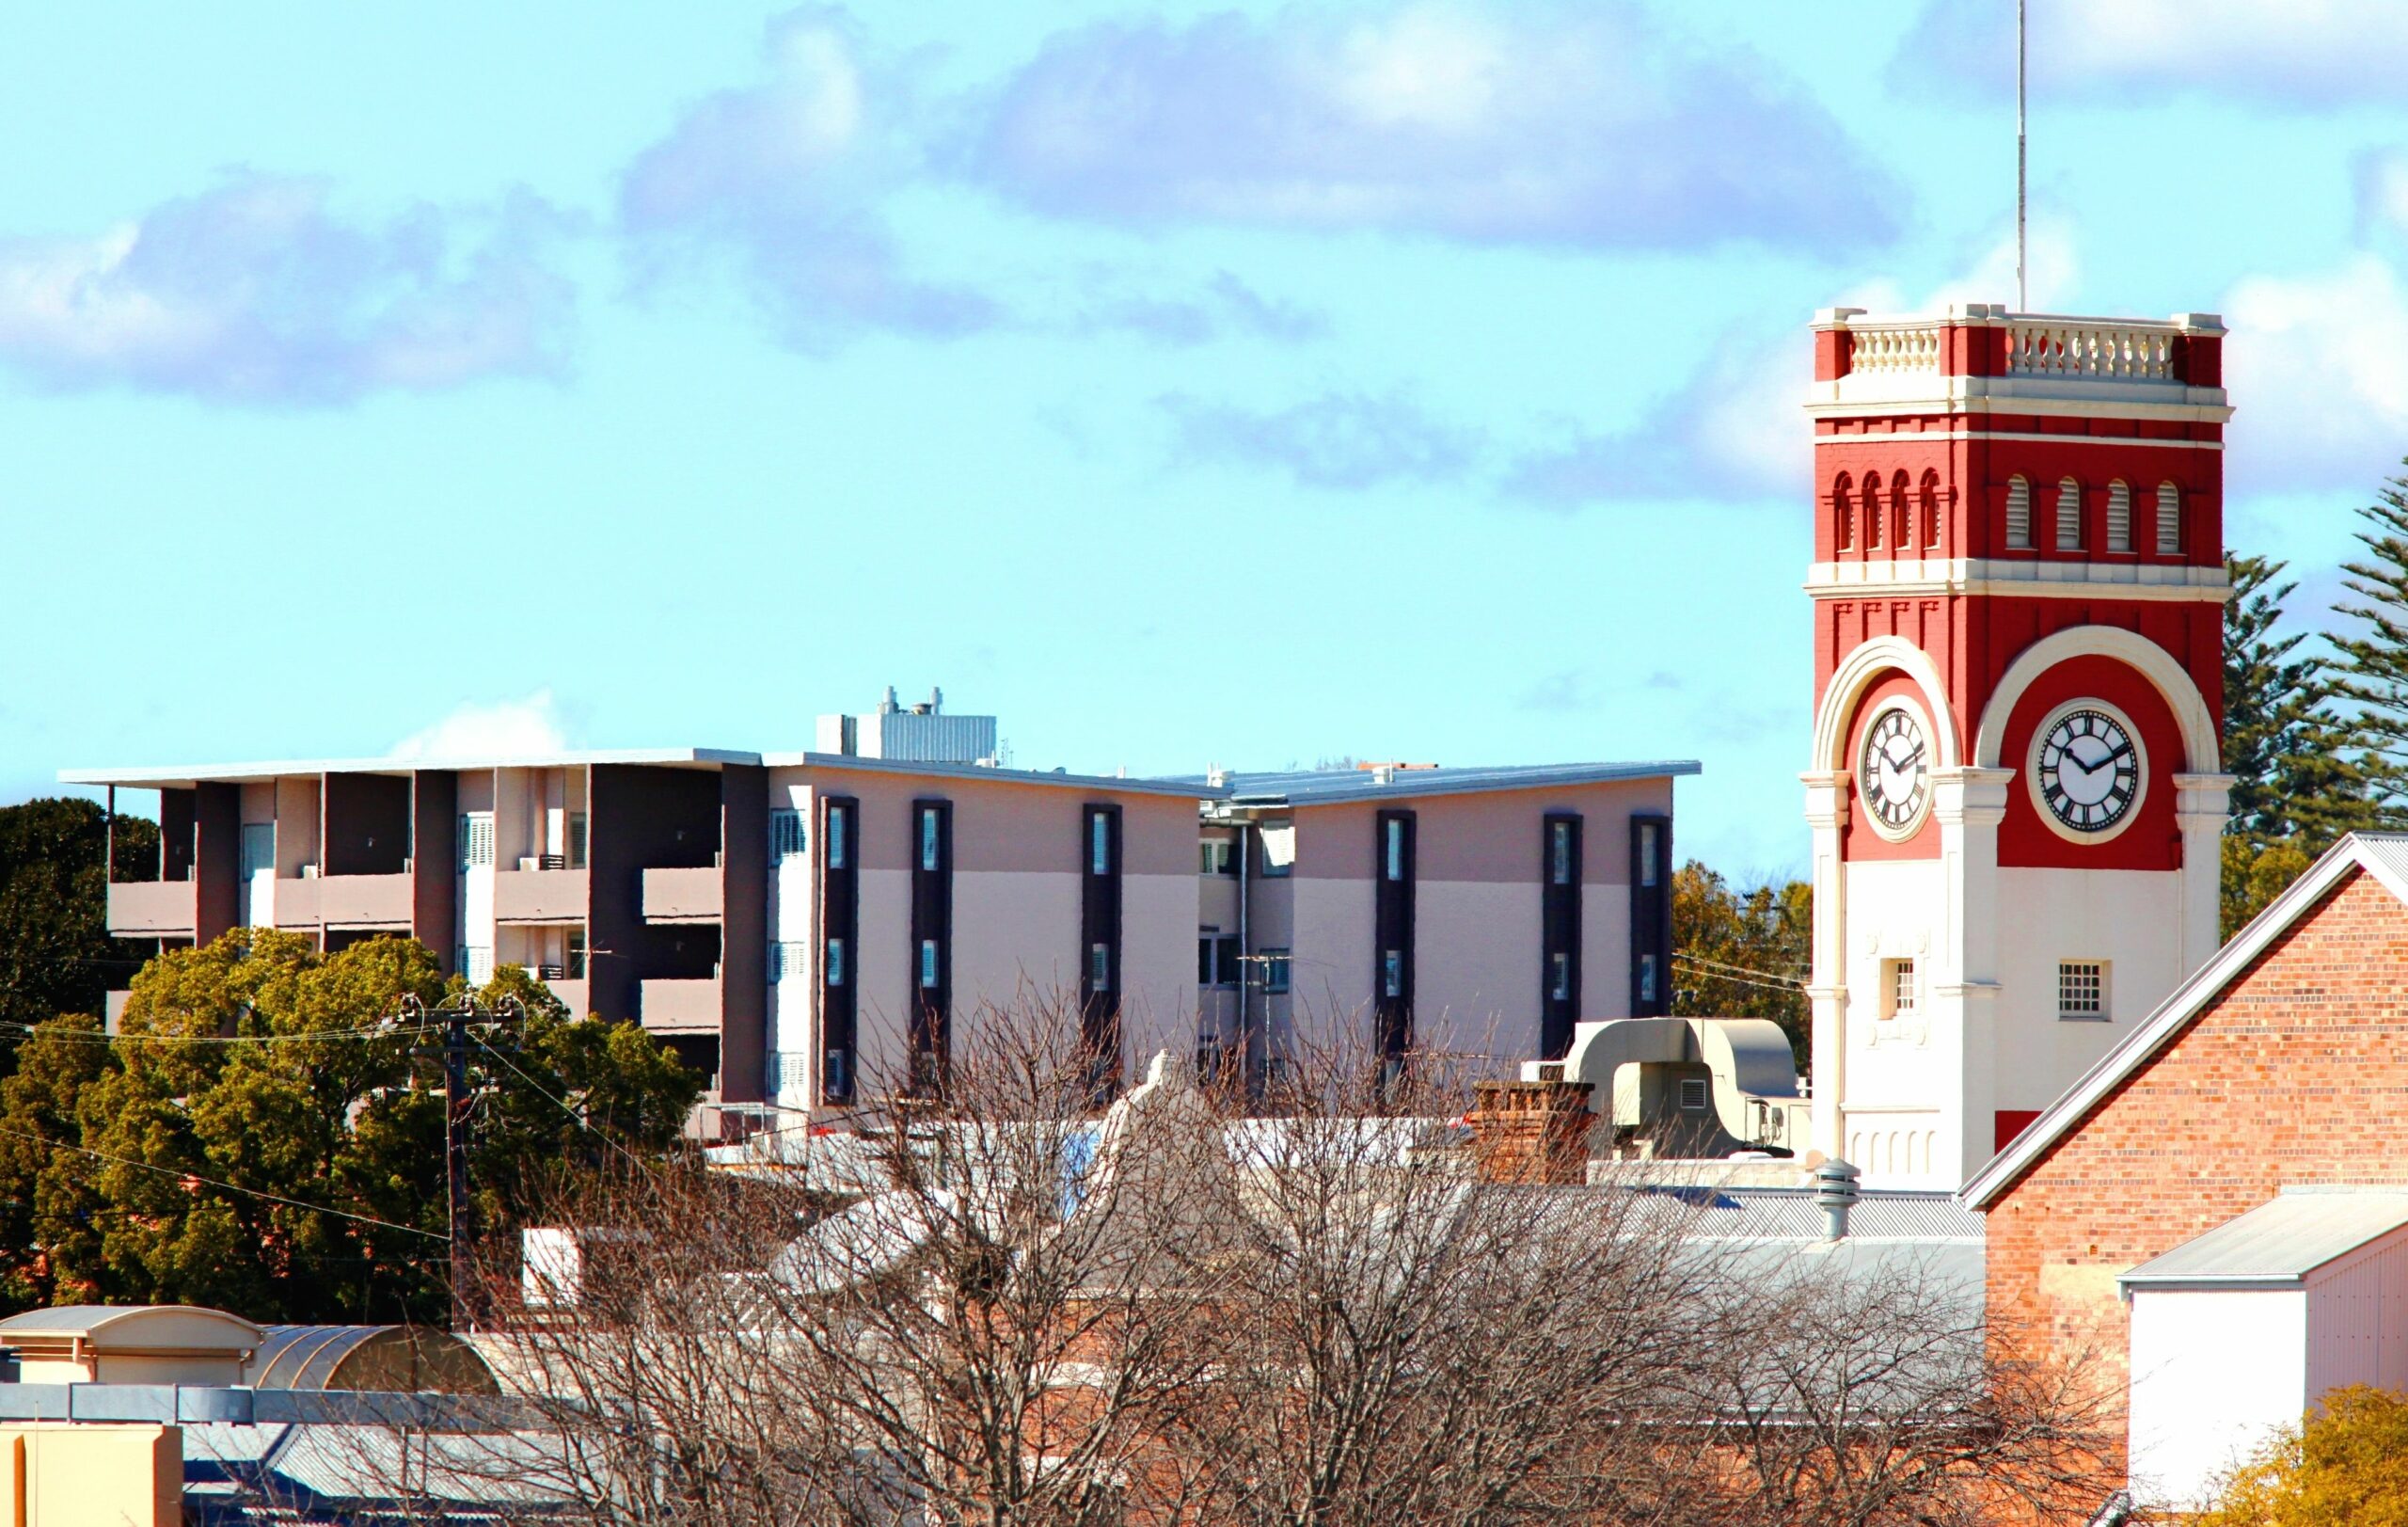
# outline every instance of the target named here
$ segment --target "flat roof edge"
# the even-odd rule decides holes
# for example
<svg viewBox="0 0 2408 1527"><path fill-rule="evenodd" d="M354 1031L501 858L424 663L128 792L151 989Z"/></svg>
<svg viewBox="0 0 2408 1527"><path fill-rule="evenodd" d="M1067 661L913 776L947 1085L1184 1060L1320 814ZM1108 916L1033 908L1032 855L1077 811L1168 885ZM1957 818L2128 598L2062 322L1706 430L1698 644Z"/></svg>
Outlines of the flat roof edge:
<svg viewBox="0 0 2408 1527"><path fill-rule="evenodd" d="M1099 776L1050 771L1024 770L975 764L876 758L809 751L762 755L759 761L766 767L823 769L990 780L1005 783L1166 796L1197 801L1226 799L1229 792L1225 788L1153 776Z"/></svg>

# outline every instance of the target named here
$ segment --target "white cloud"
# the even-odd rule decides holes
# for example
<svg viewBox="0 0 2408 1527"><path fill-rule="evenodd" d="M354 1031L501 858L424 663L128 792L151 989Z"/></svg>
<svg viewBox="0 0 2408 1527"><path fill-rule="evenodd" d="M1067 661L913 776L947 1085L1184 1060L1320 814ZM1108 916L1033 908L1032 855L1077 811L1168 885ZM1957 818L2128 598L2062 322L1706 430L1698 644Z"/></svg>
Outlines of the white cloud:
<svg viewBox="0 0 2408 1527"><path fill-rule="evenodd" d="M1155 22L1098 24L1053 39L1003 91L969 159L982 180L1041 212L1143 225L1207 220L1321 230L1393 229L1470 241L1591 247L1685 247L1743 238L1808 249L1861 247L1893 233L1909 198L1808 95L1746 51L1705 52L1662 34L1632 5L1527 5L1481 12L1445 4L1409 4L1337 18L1298 8L1260 23L1223 12L1182 26Z"/></svg>
<svg viewBox="0 0 2408 1527"><path fill-rule="evenodd" d="M544 689L519 698L485 704L464 703L433 724L402 740L389 751L397 757L433 759L512 758L555 754L567 747L565 729L551 690Z"/></svg>
<svg viewBox="0 0 2408 1527"><path fill-rule="evenodd" d="M2194 89L2318 106L2347 100L2394 100L2408 67L2408 8L2394 0L2032 0L2028 19L2030 88L2035 92L2128 97L2135 91ZM1997 95L2012 88L2014 7L1930 0L1891 65L1892 81L1924 94L1960 95L1972 83Z"/></svg>
<svg viewBox="0 0 2408 1527"><path fill-rule="evenodd" d="M1811 440L1804 413L1809 340L1801 313L1798 322L1767 332L1755 326L1727 334L1680 387L1649 408L1636 427L1577 435L1562 445L1528 454L1508 472L1505 487L1515 496L1560 507L1622 499L1696 498L1790 499L1804 494L1811 478ZM1879 313L1925 312L1948 303L2014 301L2016 247L2012 231L1971 260L1963 275L1935 283L1914 297L1897 278L1873 278L1833 302ZM2079 267L2069 226L2052 218L2034 225L2029 246L2031 308L2044 311L2071 297Z"/></svg>
<svg viewBox="0 0 2408 1527"><path fill-rule="evenodd" d="M375 390L435 390L490 374L553 374L563 369L573 319L573 292L542 258L560 219L534 197L520 194L493 210L418 208L380 225L347 221L330 212L325 182L245 174L201 195L172 200L87 238L0 238L0 357L50 386L127 385L238 403L341 404Z"/></svg>
<svg viewBox="0 0 2408 1527"><path fill-rule="evenodd" d="M2236 406L2227 471L2238 485L2254 489L2303 489L2370 485L2394 468L2408 447L2408 298L2394 269L2375 255L2361 253L2326 271L2296 277L2251 276L2235 284L2224 298L2226 385Z"/></svg>
<svg viewBox="0 0 2408 1527"><path fill-rule="evenodd" d="M669 271L730 260L786 344L820 351L859 331L877 327L941 337L982 328L997 320L994 305L977 291L922 280L909 274L877 199L915 165L917 150L906 129L909 86L899 72L869 67L853 26L839 11L811 8L773 21L764 42L765 79L752 87L716 93L685 112L666 135L636 156L620 178L619 215L647 284Z"/></svg>

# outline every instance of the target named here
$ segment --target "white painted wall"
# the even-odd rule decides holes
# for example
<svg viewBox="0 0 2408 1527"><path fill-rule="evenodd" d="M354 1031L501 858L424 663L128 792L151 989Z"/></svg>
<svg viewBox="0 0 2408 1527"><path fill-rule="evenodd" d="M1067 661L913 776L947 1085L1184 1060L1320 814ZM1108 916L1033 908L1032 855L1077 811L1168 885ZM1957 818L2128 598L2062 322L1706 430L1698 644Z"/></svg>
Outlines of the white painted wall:
<svg viewBox="0 0 2408 1527"><path fill-rule="evenodd" d="M1956 1188L1994 1153L1997 1111L2043 1109L2151 1012L2183 978L2181 872L2004 868L1995 871L1995 897L1984 897L1978 875L1952 887L1947 860L1851 861L1845 869L1846 1059L1841 1099L1843 1149L1871 1185ZM2059 1017L2058 964L2067 960L2099 960L2108 964L2108 1020L2070 1021ZM1995 929L1995 987L1985 1020L1958 991L1969 973L1956 969L1966 926ZM1921 998L1915 1017L1883 1019L1885 972L1892 961L1915 960Z"/></svg>
<svg viewBox="0 0 2408 1527"><path fill-rule="evenodd" d="M2336 1388L2360 1384L2408 1391L2408 1230L2397 1231L2316 1271L2308 1280L2308 1339L2305 1392L2317 1399Z"/></svg>
<svg viewBox="0 0 2408 1527"><path fill-rule="evenodd" d="M2180 1508L2196 1504L2223 1471L2282 1426L2298 1421L2307 1406L2308 1294L2303 1290L2210 1291L2136 1289L2131 1296L2130 1448L2131 1487L2136 1501L2147 1506Z"/></svg>

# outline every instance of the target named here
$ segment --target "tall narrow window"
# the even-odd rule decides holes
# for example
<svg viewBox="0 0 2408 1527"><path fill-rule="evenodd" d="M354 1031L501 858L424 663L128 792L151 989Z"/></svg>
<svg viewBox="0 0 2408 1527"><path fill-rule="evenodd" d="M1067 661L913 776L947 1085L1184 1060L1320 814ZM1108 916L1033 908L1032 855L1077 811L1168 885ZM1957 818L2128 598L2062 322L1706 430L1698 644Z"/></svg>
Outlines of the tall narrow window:
<svg viewBox="0 0 2408 1527"><path fill-rule="evenodd" d="M1556 1000L1568 1000L1571 995L1571 958L1568 953L1559 952L1551 956L1550 989L1550 997Z"/></svg>
<svg viewBox="0 0 2408 1527"><path fill-rule="evenodd" d="M1383 977L1383 995L1388 997L1400 997L1402 994L1402 976L1403 966L1402 950L1391 948L1384 951L1382 967Z"/></svg>
<svg viewBox="0 0 2408 1527"><path fill-rule="evenodd" d="M575 980L587 978L587 933L583 926L568 929L565 939L565 964L567 978Z"/></svg>
<svg viewBox="0 0 2408 1527"><path fill-rule="evenodd" d="M2131 493L2128 485L2120 479L2110 484L2107 516L2107 550L2111 552L2131 552L2132 549Z"/></svg>
<svg viewBox="0 0 2408 1527"><path fill-rule="evenodd" d="M494 815L490 812L473 812L460 817L460 854L459 865L462 869L493 866L495 862L495 831Z"/></svg>
<svg viewBox="0 0 2408 1527"><path fill-rule="evenodd" d="M1655 887L1659 883L1661 875L1659 844L1660 827L1656 821L1642 820L1637 823L1640 884L1643 887Z"/></svg>
<svg viewBox="0 0 2408 1527"><path fill-rule="evenodd" d="M2079 550L2083 547L2082 492L2079 483L2071 477L2061 479L2057 488L2055 510L2055 548L2061 550Z"/></svg>
<svg viewBox="0 0 2408 1527"><path fill-rule="evenodd" d="M939 942L931 937L919 941L919 985L924 989L932 989L939 984Z"/></svg>
<svg viewBox="0 0 2408 1527"><path fill-rule="evenodd" d="M829 987L844 987L847 983L848 975L846 940L841 937L830 937L827 941L825 963L825 981Z"/></svg>
<svg viewBox="0 0 2408 1527"><path fill-rule="evenodd" d="M1573 852L1574 824L1568 820L1557 820L1549 822L1550 855L1550 883L1557 885L1568 885L1573 883L1574 873Z"/></svg>
<svg viewBox="0 0 2408 1527"><path fill-rule="evenodd" d="M1638 968L1639 995L1642 1002L1653 1004L1658 1000L1658 961L1656 952L1641 952Z"/></svg>
<svg viewBox="0 0 2408 1527"><path fill-rule="evenodd" d="M783 862L800 858L805 853L806 836L801 812L792 809L777 809L770 812L769 826L770 855L774 862Z"/></svg>
<svg viewBox="0 0 2408 1527"><path fill-rule="evenodd" d="M923 806L919 812L921 868L925 871L936 871L940 867L940 813L936 808Z"/></svg>
<svg viewBox="0 0 2408 1527"><path fill-rule="evenodd" d="M567 867L573 869L587 868L588 859L589 818L585 812L570 813L567 821L566 843Z"/></svg>
<svg viewBox="0 0 2408 1527"><path fill-rule="evenodd" d="M1384 863L1386 878L1393 883L1404 880L1404 840L1405 825L1402 819L1389 817L1385 823Z"/></svg>
<svg viewBox="0 0 2408 1527"><path fill-rule="evenodd" d="M2032 533L2030 487L2026 479L2018 474L2008 480L2005 511L2005 546L2010 549L2031 549L2034 545Z"/></svg>
<svg viewBox="0 0 2408 1527"><path fill-rule="evenodd" d="M1923 476L1919 491L1919 508L1923 522L1922 542L1926 549L1938 548L1940 541L1939 477L1936 471L1926 469Z"/></svg>
<svg viewBox="0 0 2408 1527"><path fill-rule="evenodd" d="M1091 990L1098 993L1108 992L1111 988L1111 946L1103 943L1094 943L1089 946L1089 979Z"/></svg>
<svg viewBox="0 0 2408 1527"><path fill-rule="evenodd" d="M1868 549L1879 550L1884 544L1884 516L1880 499L1880 479L1877 472L1868 473L1862 488L1861 517L1865 527L1865 543Z"/></svg>
<svg viewBox="0 0 2408 1527"><path fill-rule="evenodd" d="M2184 550L2181 513L2181 497L2179 488L2170 481L2160 483L2156 492L2156 549L2159 555L2178 556Z"/></svg>
<svg viewBox="0 0 2408 1527"><path fill-rule="evenodd" d="M1834 545L1837 549L1851 549L1854 544L1853 524L1853 480L1849 474L1843 473L1835 480L1831 499L1834 531Z"/></svg>
<svg viewBox="0 0 2408 1527"><path fill-rule="evenodd" d="M828 809L826 822L826 867L832 869L842 869L848 867L849 806L832 804Z"/></svg>
<svg viewBox="0 0 2408 1527"><path fill-rule="evenodd" d="M1098 876L1109 875L1112 868L1111 855L1112 840L1110 819L1101 814L1089 816L1089 873Z"/></svg>
<svg viewBox="0 0 2408 1527"><path fill-rule="evenodd" d="M1893 545L1901 550L1912 545L1912 527L1913 504L1908 474L1901 469L1893 474L1891 485L1890 511L1893 531Z"/></svg>

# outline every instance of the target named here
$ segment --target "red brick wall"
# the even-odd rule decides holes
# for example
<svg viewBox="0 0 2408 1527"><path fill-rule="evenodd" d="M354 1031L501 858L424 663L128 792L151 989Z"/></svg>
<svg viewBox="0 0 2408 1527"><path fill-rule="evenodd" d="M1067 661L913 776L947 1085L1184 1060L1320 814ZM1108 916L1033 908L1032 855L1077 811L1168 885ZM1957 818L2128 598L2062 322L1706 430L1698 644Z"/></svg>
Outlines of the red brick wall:
<svg viewBox="0 0 2408 1527"><path fill-rule="evenodd" d="M2408 1181L2408 910L2378 883L2355 870L2207 1008L2187 1030L2114 1092L1987 1212L1988 1297L1993 1331L2004 1341L2039 1341L2052 1355L2069 1359L2095 1343L2104 1380L2122 1388L2129 1318L2115 1293L2115 1275L2272 1199L2284 1185Z"/></svg>

